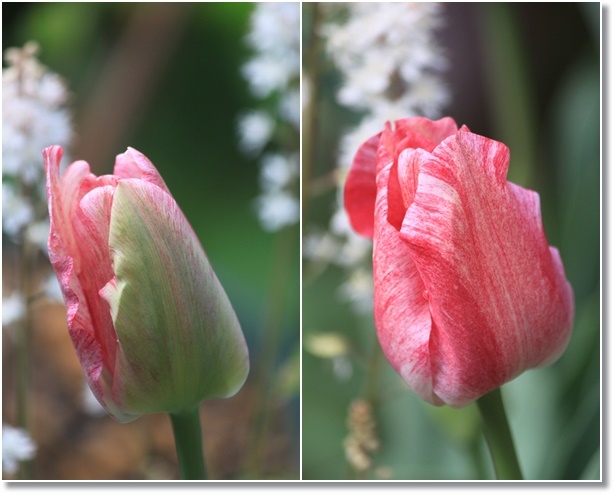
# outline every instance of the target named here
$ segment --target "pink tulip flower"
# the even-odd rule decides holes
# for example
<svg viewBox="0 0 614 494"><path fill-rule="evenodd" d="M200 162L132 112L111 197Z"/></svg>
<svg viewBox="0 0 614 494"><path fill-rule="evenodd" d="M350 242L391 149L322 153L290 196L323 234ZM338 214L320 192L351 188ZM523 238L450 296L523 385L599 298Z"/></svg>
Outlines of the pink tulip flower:
<svg viewBox="0 0 614 494"><path fill-rule="evenodd" d="M157 412L179 413L196 406L205 398L230 396L238 391L246 379L249 367L247 347L233 308L212 269L198 239L154 166L144 155L131 148L117 157L113 175L93 176L86 161L73 162L60 177L61 146L51 146L44 151L51 229L49 239L49 255L61 285L67 307L68 329L91 390L104 408L118 421L127 422L143 414Z"/></svg>
<svg viewBox="0 0 614 494"><path fill-rule="evenodd" d="M383 131L365 142L355 156L345 185L345 207L353 227L360 234L373 238L374 314L379 341L391 365L420 397L435 405L465 406L529 369L549 365L561 355L569 341L574 315L573 291L567 280L558 250L549 246L542 225L538 194L506 181L510 152L504 144L472 133L465 125L459 130L451 117L433 121L423 118L407 118L386 125Z"/></svg>

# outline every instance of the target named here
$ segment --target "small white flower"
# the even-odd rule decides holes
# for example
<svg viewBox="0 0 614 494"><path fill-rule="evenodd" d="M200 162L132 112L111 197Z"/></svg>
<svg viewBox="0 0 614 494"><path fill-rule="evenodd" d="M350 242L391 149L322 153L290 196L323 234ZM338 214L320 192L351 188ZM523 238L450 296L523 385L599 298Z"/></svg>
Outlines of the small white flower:
<svg viewBox="0 0 614 494"><path fill-rule="evenodd" d="M286 86L290 79L290 75L287 65L283 62L285 61L267 55L254 57L243 66L242 73L244 77L250 85L251 90L258 98L264 98L270 95L274 91L282 89Z"/></svg>
<svg viewBox="0 0 614 494"><path fill-rule="evenodd" d="M328 263L332 261L339 249L339 240L335 236L328 233L312 234L303 236L303 255L305 258L320 262Z"/></svg>
<svg viewBox="0 0 614 494"><path fill-rule="evenodd" d="M288 142L277 142L288 135L288 130L297 131L300 127L300 98L299 87L300 65L300 3L256 3L251 18L250 32L245 39L254 51L254 56L242 66L242 72L254 96L275 103L267 106L267 111L275 112L274 116L263 111L254 112L243 118L239 124L241 146L245 152L260 153L270 141L272 148L285 149L285 155L278 153L265 155L260 164L260 184L263 193L255 201L260 222L265 230L274 231L297 222L299 215L298 201L292 194L298 173L298 156L288 153Z"/></svg>
<svg viewBox="0 0 614 494"><path fill-rule="evenodd" d="M296 2L281 3L264 2L256 5L251 18L251 29L247 39L249 44L256 50L265 52L294 51L298 52L299 48L299 34L298 29L300 22L300 4Z"/></svg>
<svg viewBox="0 0 614 494"><path fill-rule="evenodd" d="M346 238L342 246L338 251L334 259L336 264L350 268L364 263L371 258L372 246L372 242L369 240L353 232L352 231Z"/></svg>
<svg viewBox="0 0 614 494"><path fill-rule="evenodd" d="M293 125L299 131L301 118L300 109L300 93L298 89L291 89L281 95L279 107L280 116L286 121Z"/></svg>
<svg viewBox="0 0 614 494"><path fill-rule="evenodd" d="M335 211L330 221L330 228L332 232L340 236L347 235L353 232L349 222L349 219L346 212L340 203L340 207Z"/></svg>
<svg viewBox="0 0 614 494"><path fill-rule="evenodd" d="M2 150L3 166L3 174L17 176L27 185L33 185L43 177L42 150L48 146L57 144L67 146L71 137L70 119L66 110L62 106L68 98L66 90L60 78L41 65L35 57L37 49L35 45L30 44L22 49L8 49L5 54L9 67L4 69L2 78L3 94L2 100L3 142Z"/></svg>
<svg viewBox="0 0 614 494"><path fill-rule="evenodd" d="M289 158L283 155L277 154L269 154L264 156L261 163L260 176L261 189L266 192L275 191L279 191L290 184L291 180L296 177L298 170L298 161L295 156Z"/></svg>
<svg viewBox="0 0 614 494"><path fill-rule="evenodd" d="M22 230L34 219L34 210L27 198L17 194L14 187L7 182L3 182L2 187L2 216L3 220L2 227L5 232L11 236L18 237Z"/></svg>
<svg viewBox="0 0 614 494"><path fill-rule="evenodd" d="M346 106L352 106L361 109L369 108L369 102L380 99L391 83L391 77L395 67L394 61L384 57L370 56L365 56L364 63L353 69L352 77L347 84L342 87L338 94L338 98L340 103Z"/></svg>
<svg viewBox="0 0 614 494"><path fill-rule="evenodd" d="M20 48L10 48L4 51L8 67L2 69L2 121L3 137L2 141L3 205L3 231L16 243L26 240L39 246L46 253L45 225L41 221L46 210L46 204L42 150L52 145L68 146L72 135L70 117L64 105L69 96L61 77L52 73L36 59L37 45L31 42Z"/></svg>
<svg viewBox="0 0 614 494"><path fill-rule="evenodd" d="M342 299L351 303L357 313L370 313L373 309L373 278L371 272L362 268L354 270L348 280L339 287L339 294Z"/></svg>
<svg viewBox="0 0 614 494"><path fill-rule="evenodd" d="M284 89L283 85L300 75L300 3L279 3L260 3L256 5L251 18L251 30L247 37L248 44L261 56L271 61L276 61L279 69L284 75L278 74L271 79L281 81L274 85L272 89Z"/></svg>
<svg viewBox="0 0 614 494"><path fill-rule="evenodd" d="M2 469L6 474L13 475L17 470L19 462L29 460L34 457L36 450L36 445L30 436L27 431L2 423Z"/></svg>
<svg viewBox="0 0 614 494"><path fill-rule="evenodd" d="M270 231L277 230L298 221L299 215L298 200L292 195L298 175L298 158L288 152L288 142L276 142L288 135L288 130L297 131L300 127L300 95L299 91L300 61L300 3L256 3L251 18L251 28L246 40L255 53L242 67L242 74L249 84L251 92L259 99L267 99L267 112L275 112L274 115L261 111L251 113L241 119L239 126L242 147L245 152L256 154L260 152L270 143L270 147L286 150L286 156L278 153L264 156L261 162L260 181L263 194L255 200L256 209L264 229Z"/></svg>
<svg viewBox="0 0 614 494"><path fill-rule="evenodd" d="M7 326L19 321L24 317L26 310L25 298L18 292L14 292L7 297L3 297L2 302L2 327Z"/></svg>
<svg viewBox="0 0 614 494"><path fill-rule="evenodd" d="M248 153L257 154L262 150L269 140L274 130L274 122L270 115L263 111L254 111L243 115L239 119L239 123L240 145L243 150Z"/></svg>
<svg viewBox="0 0 614 494"><path fill-rule="evenodd" d="M46 219L33 223L28 226L26 230L26 237L28 241L34 245L38 246L42 252L47 253L47 246L49 235L50 227L50 223L48 217Z"/></svg>
<svg viewBox="0 0 614 494"><path fill-rule="evenodd" d="M422 113L426 100L418 99L420 104L416 103L416 97L404 99L404 95L421 91L427 86L432 89L428 95L428 108L438 109L448 101L448 91L442 84L428 84L434 81L432 73L446 68L446 61L434 39L434 30L441 25L440 5L421 3L351 3L347 5L348 15L347 22L341 24L329 23L323 27L322 33L327 40L328 51L345 78L338 94L339 101L343 104L358 109L371 111L382 103L392 101L401 106L405 116Z"/></svg>
<svg viewBox="0 0 614 494"><path fill-rule="evenodd" d="M290 194L282 191L283 192L274 192L259 196L256 200L256 207L260 221L264 229L268 231L275 231L287 226L291 225L297 222L299 218L299 204L297 199Z"/></svg>
<svg viewBox="0 0 614 494"><path fill-rule="evenodd" d="M56 74L48 73L41 78L38 90L38 95L42 101L44 101L51 107L58 107L66 102L68 97L66 89L62 80Z"/></svg>

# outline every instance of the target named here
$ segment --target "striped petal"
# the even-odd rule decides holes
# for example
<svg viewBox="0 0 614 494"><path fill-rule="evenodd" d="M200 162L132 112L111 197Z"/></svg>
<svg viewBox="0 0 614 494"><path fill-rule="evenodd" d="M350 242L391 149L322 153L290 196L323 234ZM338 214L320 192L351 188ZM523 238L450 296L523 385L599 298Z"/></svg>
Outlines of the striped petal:
<svg viewBox="0 0 614 494"><path fill-rule="evenodd" d="M377 192L376 185L376 156L380 138L380 134L372 137L361 146L356 154L347 177L344 193L344 203L352 228L358 233L369 238L373 238L375 201Z"/></svg>
<svg viewBox="0 0 614 494"><path fill-rule="evenodd" d="M413 260L410 248L400 238L397 230L388 223L388 186L391 163L378 174L378 194L376 203L373 263L375 291L374 296L374 316L379 341L384 353L391 364L417 394L427 401L434 404L442 404L438 397L433 394L429 347L431 320L428 301L425 297L425 287Z"/></svg>
<svg viewBox="0 0 614 494"><path fill-rule="evenodd" d="M509 150L502 144L464 130L447 139L431 153L416 153L420 169L417 191L403 222L400 237L410 249L428 295L432 323L430 349L434 392L445 402L454 406L463 406L515 377L525 370L550 363L561 354L569 339L573 318L573 295L556 251L550 248L543 230L537 194L507 182L506 175L509 162Z"/></svg>
<svg viewBox="0 0 614 494"><path fill-rule="evenodd" d="M97 399L114 418L122 422L130 421L145 413L160 411L172 412L195 406L205 398L229 396L238 390L245 380L249 366L246 345L234 312L197 239L157 171L145 156L131 148L116 159L115 175L93 176L87 163L82 161L71 164L60 178L61 147L55 146L44 150L51 228L49 242L50 259L56 271L66 301L68 329L88 383Z"/></svg>
<svg viewBox="0 0 614 494"><path fill-rule="evenodd" d="M358 150L350 167L344 190L344 205L349 217L350 223L356 232L369 238L373 237L375 202L377 193L376 176L388 163L393 163L395 168L390 175L389 190L394 199L401 194L396 171L396 161L403 150L409 148L431 151L445 138L457 131L457 126L453 119L447 117L434 121L420 117L411 117L386 124L383 132L368 139ZM388 213L390 222L400 228L405 211L398 207L397 200L390 201Z"/></svg>
<svg viewBox="0 0 614 494"><path fill-rule="evenodd" d="M146 413L162 411L173 412L193 407L205 398L230 396L240 388L246 379L249 365L246 345L237 319L226 295L215 275L197 238L173 198L159 187L143 180L128 179L120 181L115 192L110 224L109 243L116 276L99 293L109 303L120 347L114 377L114 395L124 408L135 413Z"/></svg>
<svg viewBox="0 0 614 494"><path fill-rule="evenodd" d="M66 302L68 331L92 392L109 413L119 419L126 419L113 401L110 388L111 378L108 365L114 365L114 334L108 308L101 306L97 292L111 277L107 242L103 232L98 232L95 221L97 206L93 196L85 199L97 185L114 182L110 177L96 177L90 173L89 165L83 161L78 161L68 166L63 176L59 175L62 147L53 146L42 152L47 178L47 190L50 214L49 256L56 273ZM86 234L89 229L95 237L89 240Z"/></svg>
<svg viewBox="0 0 614 494"><path fill-rule="evenodd" d="M137 178L153 184L170 194L170 192L158 171L147 157L135 149L128 147L127 151L117 156L114 169L114 174L117 178L126 179Z"/></svg>
<svg viewBox="0 0 614 494"><path fill-rule="evenodd" d="M548 245L542 226L538 195L506 181L510 152L503 144L471 133L467 127L458 128L450 117L434 122L420 118L409 118L386 124L383 131L360 148L352 165L345 192L347 211L357 232L372 235L374 242L374 316L379 339L384 352L394 368L423 399L436 405L464 406L528 369L549 364L559 357L568 343L574 316L573 292L566 278L558 251ZM373 205L373 225L369 222Z"/></svg>

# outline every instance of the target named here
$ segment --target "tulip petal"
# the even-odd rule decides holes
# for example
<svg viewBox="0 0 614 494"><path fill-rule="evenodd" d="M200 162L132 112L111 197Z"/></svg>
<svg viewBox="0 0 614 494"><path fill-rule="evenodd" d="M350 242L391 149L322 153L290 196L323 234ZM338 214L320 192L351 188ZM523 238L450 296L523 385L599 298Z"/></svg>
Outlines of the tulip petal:
<svg viewBox="0 0 614 494"><path fill-rule="evenodd" d="M68 167L62 177L59 176L62 148L54 145L44 150L43 156L47 177L47 191L49 203L50 217L49 256L57 275L66 302L68 331L91 390L108 412L119 420L128 420L128 416L119 411L112 399L109 384L109 377L104 370L105 352L101 343L97 337L100 333L100 324L96 325L88 303L88 298L83 288L81 272L83 264L77 236L72 224L80 222L76 217L80 212L79 204L85 192L91 189L98 181L105 182L107 178L96 179L90 172L88 163L81 161L75 162ZM98 265L99 259L95 258L93 266ZM105 241L102 246L108 246Z"/></svg>
<svg viewBox="0 0 614 494"><path fill-rule="evenodd" d="M98 293L114 276L109 251L109 228L114 191L114 186L107 185L95 188L89 192L82 198L73 223L74 232L79 250L79 257L87 272L79 274L79 279L89 311L95 336L101 347L104 364L106 368L111 369L115 368L116 336L107 302L101 300Z"/></svg>
<svg viewBox="0 0 614 494"><path fill-rule="evenodd" d="M402 119L395 121L395 128L406 133L418 134L432 143L438 144L448 137L456 133L458 129L456 122L450 117L444 117L435 121L422 117L409 117L411 118ZM408 147L424 149L429 152L433 150L435 146L431 148L416 145L412 145Z"/></svg>
<svg viewBox="0 0 614 494"><path fill-rule="evenodd" d="M114 396L124 407L137 413L164 411L171 412L194 406L205 398L230 396L240 388L246 379L249 365L246 345L236 317L228 299L215 275L197 238L173 198L157 186L142 180L126 179L119 182L114 195L109 236L109 241L116 277L101 290L100 295L109 303L120 347L115 370Z"/></svg>
<svg viewBox="0 0 614 494"><path fill-rule="evenodd" d="M387 192L389 208L388 213L388 221L396 230L400 230L408 207L412 203L417 187L420 168L420 161L417 154L425 152L421 149L416 149L408 148L401 152L397 160L393 162L390 172Z"/></svg>
<svg viewBox="0 0 614 494"><path fill-rule="evenodd" d="M537 194L506 182L506 175L509 162L509 150L503 144L471 133L463 129L437 147L432 154L418 153L420 171L416 193L403 222L400 235L409 247L428 294L432 325L429 345L434 392L445 402L453 406L463 406L513 378L526 369L543 365L562 352L569 338L573 319L573 295L558 257L549 247L543 230Z"/></svg>
<svg viewBox="0 0 614 494"><path fill-rule="evenodd" d="M454 120L447 116L435 122L422 117L413 117L386 124L383 132L367 140L359 149L355 156L349 171L344 191L344 203L351 225L356 232L366 237L373 238L373 221L377 191L376 184L376 176L382 168L391 162L395 163L402 150L408 148L419 148L431 151L444 139L457 131L457 126ZM389 219L399 230L406 210L397 206L398 202L393 200L389 202ZM389 194L395 197L401 194L395 169L390 174Z"/></svg>
<svg viewBox="0 0 614 494"><path fill-rule="evenodd" d="M369 238L373 238L375 200L377 192L376 185L376 160L380 134L367 140L359 149L355 156L348 174L344 191L344 205L347 212L351 226L358 233Z"/></svg>
<svg viewBox="0 0 614 494"><path fill-rule="evenodd" d="M135 149L128 147L127 151L117 156L114 169L114 175L121 179L130 179L137 178L153 184L159 187L169 194L171 194L158 171L147 157Z"/></svg>
<svg viewBox="0 0 614 494"><path fill-rule="evenodd" d="M374 313L376 326L381 347L390 363L416 393L428 402L438 405L443 404L433 392L429 350L429 343L431 320L428 301L424 296L425 288L412 257L411 250L399 237L397 230L387 222L388 210L387 187L392 164L388 164L378 175L378 193L376 205L373 265L375 286Z"/></svg>
<svg viewBox="0 0 614 494"><path fill-rule="evenodd" d="M80 192L83 181L90 175L89 165L83 161L75 162L66 169L64 174L60 179L60 163L63 152L61 146L52 146L43 150L43 158L46 170L47 192L49 200L50 220L51 224L49 242L50 257L53 264L54 257L69 255L73 258L78 251L72 229L72 216L82 196Z"/></svg>
<svg viewBox="0 0 614 494"><path fill-rule="evenodd" d="M410 189L404 184L400 183L401 175L397 168L400 164L400 155L404 152L420 149L430 152L443 140L457 131L457 126L454 120L448 117L443 118L437 121L432 121L423 117L411 117L386 124L381 137L380 146L378 150L377 165L378 170L392 161L393 166L389 176L388 191L389 201L388 220L396 229L400 230L408 205L407 198ZM412 172L413 178L417 179L418 168ZM413 186L411 194L415 193L415 186Z"/></svg>

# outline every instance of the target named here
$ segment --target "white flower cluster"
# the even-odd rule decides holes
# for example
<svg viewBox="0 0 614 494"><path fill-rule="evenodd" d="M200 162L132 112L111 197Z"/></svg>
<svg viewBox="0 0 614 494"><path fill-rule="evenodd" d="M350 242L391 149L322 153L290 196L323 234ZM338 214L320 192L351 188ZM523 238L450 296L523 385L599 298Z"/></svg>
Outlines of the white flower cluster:
<svg viewBox="0 0 614 494"><path fill-rule="evenodd" d="M347 268L351 271L346 282L340 288L340 296L351 303L361 313L372 309L372 278L370 266L371 242L358 236L350 227L343 206L343 189L348 169L358 148L365 140L381 131L385 122L415 115L436 118L451 96L438 75L446 66L446 59L435 39L435 30L442 25L441 5L434 3L405 3L355 3L327 5L329 17L336 19L324 24L319 32L325 39L328 54L341 73L343 82L337 94L337 102L363 114L362 122L341 138L339 149L337 210L332 216L329 232L312 234L304 245L304 254L314 260L332 262Z"/></svg>
<svg viewBox="0 0 614 494"><path fill-rule="evenodd" d="M435 115L448 100L448 94L436 74L446 68L446 59L435 41L435 30L441 26L441 5L436 3L353 3L347 4L348 18L344 24L330 23L323 26L322 33L327 41L327 49L332 59L343 75L344 82L338 93L338 101L343 105L372 113L383 113L390 111L401 117L406 115L398 112L411 111L429 117Z"/></svg>
<svg viewBox="0 0 614 494"><path fill-rule="evenodd" d="M58 75L52 73L36 59L38 48L37 43L29 42L22 48L9 48L3 53L8 66L2 70L2 228L5 235L18 245L29 244L37 247L46 254L49 229L42 150L51 145L57 144L67 147L71 137L70 115L64 106L68 98L68 93L63 82ZM27 304L23 294L16 290L2 300L3 328L14 325L24 318L27 308ZM50 300L58 301L62 300L57 279L53 274L41 289Z"/></svg>
<svg viewBox="0 0 614 494"><path fill-rule="evenodd" d="M64 106L69 96L62 81L56 74L49 72L36 58L37 44L30 42L20 49L10 48L5 51L5 60L9 66L2 71L2 119L3 135L2 144L3 182L2 187L3 209L3 230L14 242L21 243L24 239L38 246L45 252L49 226L47 216L42 152L44 148L56 144L67 146L71 137L70 116Z"/></svg>
<svg viewBox="0 0 614 494"><path fill-rule="evenodd" d="M442 24L442 5L437 3L354 3L348 5L349 15L347 23L341 26L337 24L327 24L323 30L327 40L327 47L332 59L343 74L344 82L337 95L340 104L365 113L361 123L343 137L340 146L340 161L342 167L347 168L360 144L381 130L384 122L416 115L432 118L438 117L442 109L450 100L449 91L438 75L447 67L447 61L436 40L435 32Z"/></svg>
<svg viewBox="0 0 614 494"><path fill-rule="evenodd" d="M17 470L19 462L32 459L36 451L36 446L33 440L25 430L13 427L6 424L2 424L2 468L3 472L9 475L15 474Z"/></svg>
<svg viewBox="0 0 614 494"><path fill-rule="evenodd" d="M240 117L238 125L241 147L246 154L260 157L260 178L262 194L254 202L262 227L268 231L275 231L297 222L300 215L298 196L299 160L298 150L300 123L300 3L257 3L251 18L251 29L247 37L247 42L254 52L254 56L243 66L242 73L248 82L253 95L263 101L262 108L248 112ZM266 151L270 145L276 151Z"/></svg>

